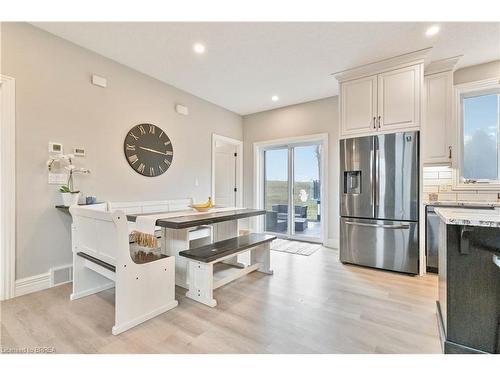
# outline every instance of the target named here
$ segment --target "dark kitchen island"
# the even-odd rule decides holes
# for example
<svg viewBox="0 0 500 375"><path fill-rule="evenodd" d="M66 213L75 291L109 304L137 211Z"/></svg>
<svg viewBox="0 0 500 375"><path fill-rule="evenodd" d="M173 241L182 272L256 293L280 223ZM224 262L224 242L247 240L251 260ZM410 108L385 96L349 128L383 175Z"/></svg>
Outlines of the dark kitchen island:
<svg viewBox="0 0 500 375"><path fill-rule="evenodd" d="M443 352L452 354L483 353L500 353L500 210L477 210L454 208L437 208L436 212L441 219L439 233L439 301L437 301L437 313Z"/></svg>

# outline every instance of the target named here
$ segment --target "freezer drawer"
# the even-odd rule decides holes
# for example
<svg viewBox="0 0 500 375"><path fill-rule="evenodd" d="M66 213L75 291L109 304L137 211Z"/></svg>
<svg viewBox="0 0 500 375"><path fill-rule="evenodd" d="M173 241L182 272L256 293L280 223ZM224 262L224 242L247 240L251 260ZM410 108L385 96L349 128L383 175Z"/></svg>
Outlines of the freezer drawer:
<svg viewBox="0 0 500 375"><path fill-rule="evenodd" d="M340 223L340 258L341 262L355 264L389 270L414 274L418 274L418 260L419 256L418 235L418 222L412 222L345 218L341 218Z"/></svg>

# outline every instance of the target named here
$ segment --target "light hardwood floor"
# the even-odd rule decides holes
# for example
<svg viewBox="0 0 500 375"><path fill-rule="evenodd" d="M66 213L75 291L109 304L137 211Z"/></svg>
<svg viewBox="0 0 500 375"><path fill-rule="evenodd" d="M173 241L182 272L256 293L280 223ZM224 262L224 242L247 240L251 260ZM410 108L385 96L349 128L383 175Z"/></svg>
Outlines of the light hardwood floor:
<svg viewBox="0 0 500 375"><path fill-rule="evenodd" d="M435 301L437 297L437 276L414 277L340 264L336 250L323 248L309 257L272 251L273 277L255 272L215 291L218 307L210 308L185 298L183 289L177 288L178 307L118 336L112 336L114 294L111 290L71 302L69 298L71 283L29 295L19 297L2 303L1 345L5 348L46 346L55 347L56 353L441 353L435 311Z"/></svg>

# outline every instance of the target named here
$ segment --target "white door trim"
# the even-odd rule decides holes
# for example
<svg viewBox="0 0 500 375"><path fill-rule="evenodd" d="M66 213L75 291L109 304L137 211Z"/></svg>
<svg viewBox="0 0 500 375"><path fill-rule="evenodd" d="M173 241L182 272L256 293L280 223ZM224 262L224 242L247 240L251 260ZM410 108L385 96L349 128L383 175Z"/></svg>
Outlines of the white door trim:
<svg viewBox="0 0 500 375"><path fill-rule="evenodd" d="M2 92L1 96L0 111L0 225L0 301L14 297L15 293L15 238L16 234L15 225L15 186L15 82L14 78L0 75L0 83Z"/></svg>
<svg viewBox="0 0 500 375"><path fill-rule="evenodd" d="M321 221L321 243L326 244L328 237L328 213L329 209L328 184L329 178L328 173L329 169L328 164L329 159L328 150L329 143L328 138L328 133L321 133L309 135L277 139L268 141L256 142L253 144L254 150L254 208L263 209L263 186L262 182L264 177L264 162L263 153L264 149L281 146L287 146L291 145L295 146L306 145L312 143L320 143L322 147L321 173L320 177L321 185L321 200L322 204ZM252 222L252 230L259 232L264 231L264 218L262 215L255 218ZM299 239L306 239L305 237Z"/></svg>
<svg viewBox="0 0 500 375"><path fill-rule="evenodd" d="M236 161L237 169L236 174L237 182L236 207L243 207L243 141L220 135L212 132L212 136L211 169L211 196L214 197L216 204L215 189L215 156L216 142L220 141L234 145L237 147L237 154Z"/></svg>

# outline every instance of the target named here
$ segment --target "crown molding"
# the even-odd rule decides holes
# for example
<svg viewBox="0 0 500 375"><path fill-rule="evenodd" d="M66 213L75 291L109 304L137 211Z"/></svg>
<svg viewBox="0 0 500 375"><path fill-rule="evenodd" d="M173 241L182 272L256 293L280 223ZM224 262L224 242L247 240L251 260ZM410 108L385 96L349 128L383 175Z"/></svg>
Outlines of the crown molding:
<svg viewBox="0 0 500 375"><path fill-rule="evenodd" d="M425 58L429 53L433 47L429 47L424 49L423 49L400 55L396 56L390 58L367 64L341 71L333 73L332 74L339 82L376 74L390 70L405 67L405 66L423 63Z"/></svg>
<svg viewBox="0 0 500 375"><path fill-rule="evenodd" d="M432 61L424 68L424 75L428 75L440 73L448 71L454 71L457 64L459 60L463 55Z"/></svg>

